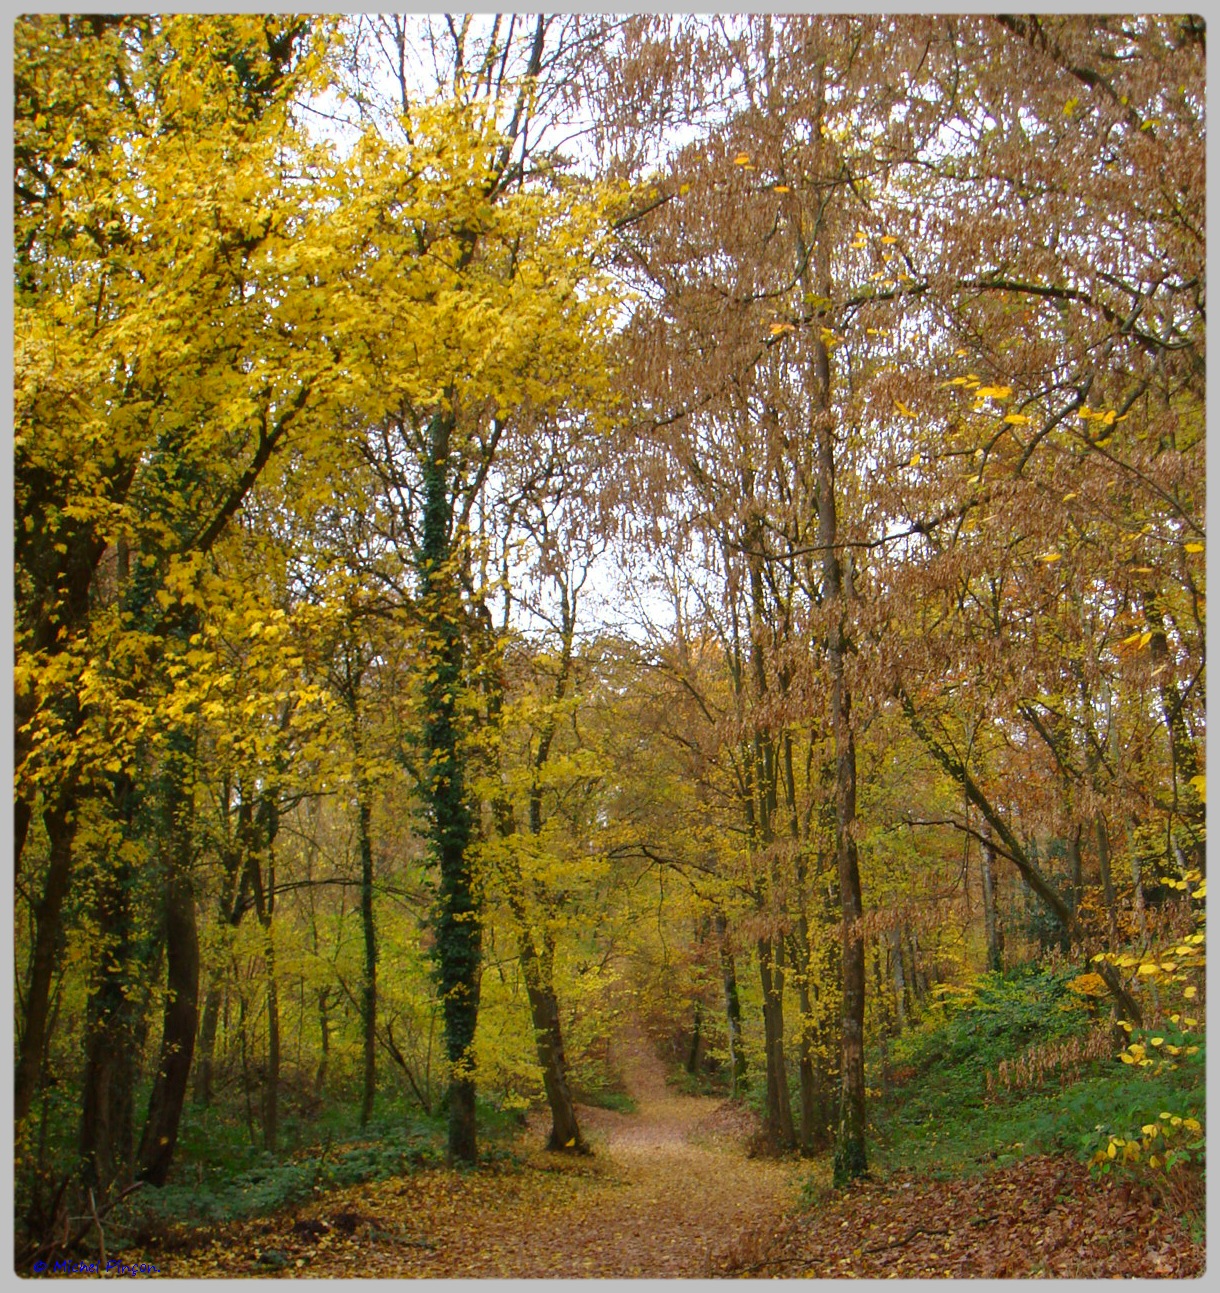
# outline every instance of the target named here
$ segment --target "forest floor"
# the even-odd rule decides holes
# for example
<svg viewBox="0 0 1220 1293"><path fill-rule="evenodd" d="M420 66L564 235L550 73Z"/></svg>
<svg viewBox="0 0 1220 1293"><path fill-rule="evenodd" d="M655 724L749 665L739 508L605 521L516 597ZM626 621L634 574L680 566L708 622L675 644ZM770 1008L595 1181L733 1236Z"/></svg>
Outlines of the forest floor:
<svg viewBox="0 0 1220 1293"><path fill-rule="evenodd" d="M632 1114L578 1105L581 1129L595 1153L585 1158L542 1151L549 1124L546 1112L531 1114L517 1150L519 1160L463 1172L427 1168L404 1177L337 1190L294 1210L213 1229L204 1242L148 1256L164 1275L179 1277L238 1276L513 1278L705 1277L725 1273L737 1259L743 1235L777 1234L806 1173L799 1162L747 1157L747 1142L754 1125L750 1113L717 1097L684 1095L667 1086L663 1064L637 1032L622 1037L612 1056L637 1107Z"/></svg>
<svg viewBox="0 0 1220 1293"><path fill-rule="evenodd" d="M739 1105L677 1092L666 1083L663 1064L637 1033L620 1040L614 1059L638 1108L632 1114L580 1106L581 1127L596 1153L584 1159L541 1151L548 1125L544 1114L531 1115L514 1158L460 1173L432 1167L403 1177L336 1190L270 1217L230 1224L146 1255L168 1276L510 1278L705 1277L1193 1277L1203 1273L1205 1247L1172 1212L1126 1182L1094 1179L1074 1158L1037 1156L966 1179L943 1181L901 1173L836 1192L828 1188L828 1164L749 1157L752 1116ZM803 1184L808 1207L797 1206Z"/></svg>

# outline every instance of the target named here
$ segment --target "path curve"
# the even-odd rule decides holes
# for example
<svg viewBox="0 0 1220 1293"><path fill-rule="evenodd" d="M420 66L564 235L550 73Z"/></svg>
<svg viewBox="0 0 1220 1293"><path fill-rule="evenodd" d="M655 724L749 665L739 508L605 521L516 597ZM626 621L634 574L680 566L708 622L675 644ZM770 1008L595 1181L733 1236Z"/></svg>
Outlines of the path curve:
<svg viewBox="0 0 1220 1293"><path fill-rule="evenodd" d="M799 1165L746 1157L747 1120L742 1109L715 1098L681 1095L666 1084L663 1064L639 1033L626 1033L614 1047L613 1059L638 1107L630 1114L580 1106L578 1118L595 1155L575 1158L541 1150L550 1121L542 1113L532 1117L521 1147L526 1154L525 1166L463 1173L430 1168L405 1177L330 1192L292 1215L230 1227L206 1249L168 1259L161 1267L163 1274L354 1276L388 1278L709 1277L765 1246L795 1199Z"/></svg>

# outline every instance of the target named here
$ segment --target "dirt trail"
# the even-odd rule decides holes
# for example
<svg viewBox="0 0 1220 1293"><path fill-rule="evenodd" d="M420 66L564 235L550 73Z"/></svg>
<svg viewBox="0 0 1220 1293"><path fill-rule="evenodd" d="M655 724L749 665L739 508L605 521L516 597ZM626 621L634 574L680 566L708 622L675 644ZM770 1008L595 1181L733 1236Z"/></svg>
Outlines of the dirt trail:
<svg viewBox="0 0 1220 1293"><path fill-rule="evenodd" d="M719 1272L745 1236L772 1232L795 1197L797 1165L745 1157L745 1116L716 1098L679 1095L666 1085L663 1065L638 1033L621 1038L613 1056L638 1107L632 1114L580 1107L581 1126L596 1153L587 1159L541 1152L548 1122L539 1114L528 1125L526 1167L463 1173L425 1170L404 1178L333 1192L290 1216L228 1228L209 1248L159 1262L163 1273L177 1275L264 1275L464 1278L617 1277L704 1277Z"/></svg>

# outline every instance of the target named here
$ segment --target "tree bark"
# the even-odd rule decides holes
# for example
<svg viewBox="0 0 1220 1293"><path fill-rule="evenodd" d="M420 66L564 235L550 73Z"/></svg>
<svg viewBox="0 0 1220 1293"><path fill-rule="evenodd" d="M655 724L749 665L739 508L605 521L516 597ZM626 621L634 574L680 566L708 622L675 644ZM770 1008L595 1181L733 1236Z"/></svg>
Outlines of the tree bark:
<svg viewBox="0 0 1220 1293"><path fill-rule="evenodd" d="M44 809L43 822L49 841L49 856L42 896L35 908L35 934L29 982L25 996L26 1005L24 1025L19 1046L15 1078L14 1105L15 1126L18 1133L29 1115L38 1086L46 1037L51 985L55 969L57 943L61 927L63 906L70 884L73 846L77 821L77 802L74 787L62 791L53 807Z"/></svg>
<svg viewBox="0 0 1220 1293"><path fill-rule="evenodd" d="M702 1038L702 1002L697 1000L694 1005L692 1038L685 1066L686 1073L693 1076L697 1071L700 1057Z"/></svg>
<svg viewBox="0 0 1220 1293"><path fill-rule="evenodd" d="M988 833L983 842L981 853L984 919L987 950L987 969L1000 974L1003 969L1002 947L998 921L997 898L994 881L994 870L995 856L994 849Z"/></svg>
<svg viewBox="0 0 1220 1293"><path fill-rule="evenodd" d="M207 989L196 1051L195 1077L193 1095L195 1102L205 1107L211 1104L215 1043L220 1014L221 996L219 982L214 978Z"/></svg>
<svg viewBox="0 0 1220 1293"><path fill-rule="evenodd" d="M265 1149L274 1152L278 1144L278 1119L281 1052L278 986L273 939L269 921L266 930L265 960L266 978L266 1003L268 1024L267 1065L263 1093L263 1140Z"/></svg>
<svg viewBox="0 0 1220 1293"><path fill-rule="evenodd" d="M766 1112L766 1137L773 1152L781 1152L792 1148L796 1142L784 1054L783 991L783 972L776 953L774 938L766 937L758 939L757 950L763 998L764 1041L766 1061L767 1099Z"/></svg>
<svg viewBox="0 0 1220 1293"><path fill-rule="evenodd" d="M460 746L458 706L464 656L459 587L452 568L451 536L453 504L449 481L452 414L437 411L429 423L426 458L423 464L424 494L422 545L420 555L421 607L429 625L424 701L423 743L427 761L424 796L428 812L430 849L439 870L435 949L442 1006L447 1056L450 1068L447 1160L474 1163L477 1158L473 1041L477 1024L481 954L481 917L468 850L473 825L465 787L465 757Z"/></svg>
<svg viewBox="0 0 1220 1293"><path fill-rule="evenodd" d="M536 951L531 938L527 935L522 938L522 963L531 1009L537 1051L552 1121L547 1148L554 1151L565 1150L587 1155L590 1151L580 1131L568 1079L558 1002L553 987L553 948L545 945L541 954Z"/></svg>
<svg viewBox="0 0 1220 1293"><path fill-rule="evenodd" d="M139 1153L139 1176L155 1186L164 1185L172 1162L192 1061L198 1016L199 953L193 885L188 867L181 858L168 877L166 904L167 991L159 1065L151 1096ZM215 1034L215 1014L212 1023L213 1039Z"/></svg>
<svg viewBox="0 0 1220 1293"><path fill-rule="evenodd" d="M1117 906L1117 896L1112 873L1108 832L1103 814L1099 813L1095 815L1094 826L1098 855L1099 869L1107 915L1107 950L1116 951L1118 947Z"/></svg>
<svg viewBox="0 0 1220 1293"><path fill-rule="evenodd" d="M82 1183L103 1196L117 1180L125 1178L131 1166L133 1152L134 1104L135 1007L130 975L135 958L131 897L135 871L125 850L120 848L98 884L94 911L101 938L97 974L86 1009L85 1064L82 1093L80 1147ZM135 788L122 773L114 780L114 809L123 826L123 843L129 838L135 803Z"/></svg>
<svg viewBox="0 0 1220 1293"><path fill-rule="evenodd" d="M364 980L361 1004L363 1035L363 1086L360 1119L361 1128L366 1126L373 1112L376 1086L376 1017L377 995L376 970L377 954L373 904L373 860L370 827L371 812L366 792L361 790L358 810L358 826L361 861L361 913L364 944Z"/></svg>
<svg viewBox="0 0 1220 1293"><path fill-rule="evenodd" d="M735 959L727 941L727 919L722 911L716 911L715 926L719 941L719 953L725 1005L731 1076L731 1098L737 1098L745 1089L747 1082L747 1072L746 1059L742 1043L741 1022L741 1008L736 974Z"/></svg>

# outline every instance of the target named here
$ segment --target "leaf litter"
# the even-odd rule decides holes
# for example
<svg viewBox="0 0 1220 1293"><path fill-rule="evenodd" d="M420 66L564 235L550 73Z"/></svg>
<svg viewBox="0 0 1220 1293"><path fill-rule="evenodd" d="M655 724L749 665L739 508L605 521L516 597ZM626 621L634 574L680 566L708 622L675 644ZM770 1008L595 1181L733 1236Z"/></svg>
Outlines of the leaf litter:
<svg viewBox="0 0 1220 1293"><path fill-rule="evenodd" d="M1084 1165L1068 1157L1035 1157L967 1179L939 1181L899 1174L882 1181L865 1180L844 1191L806 1186L806 1206L798 1205L800 1187L811 1179L810 1162L750 1157L751 1117L742 1106L673 1092L651 1050L637 1038L623 1059L638 1112L631 1114L581 1107L581 1122L596 1154L577 1158L540 1150L547 1122L533 1114L514 1158L463 1171L428 1168L407 1176L340 1189L271 1217L221 1226L153 1254L163 1274L176 1277L565 1278L811 1278L1196 1277L1205 1265L1205 1249L1180 1218L1132 1183L1092 1179Z"/></svg>

